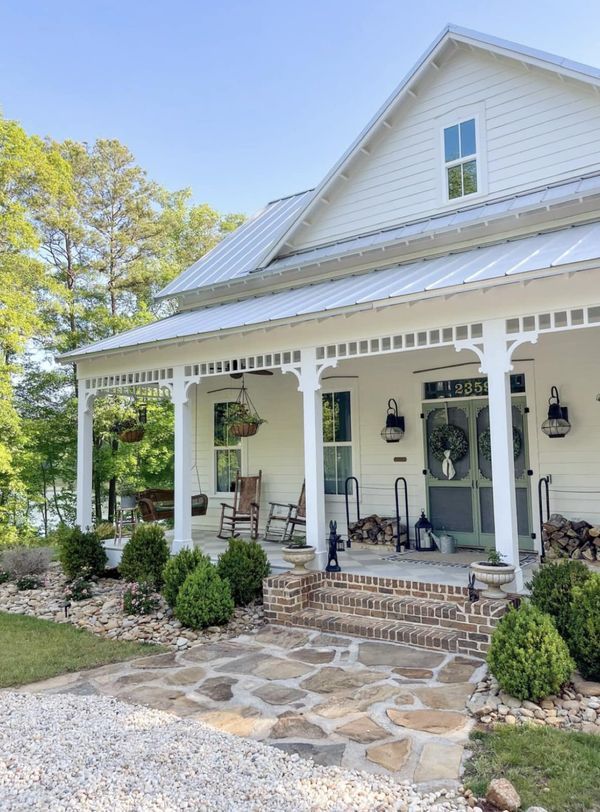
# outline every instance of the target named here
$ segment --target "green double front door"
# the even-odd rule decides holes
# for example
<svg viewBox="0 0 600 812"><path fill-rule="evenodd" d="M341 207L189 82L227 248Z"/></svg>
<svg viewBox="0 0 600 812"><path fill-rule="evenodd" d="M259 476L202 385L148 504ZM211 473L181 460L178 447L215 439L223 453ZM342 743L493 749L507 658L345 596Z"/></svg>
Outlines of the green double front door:
<svg viewBox="0 0 600 812"><path fill-rule="evenodd" d="M460 546L494 548L493 488L489 426L489 409L487 399L423 403L428 516L436 533L443 530L453 535ZM513 397L512 404L515 480L519 543L521 550L533 550L531 511L529 487L527 443L527 429L525 417L525 397ZM447 425L457 426L468 440L468 449L461 459L454 459L451 466L439 459L439 443L437 457L431 446L431 437L436 428Z"/></svg>

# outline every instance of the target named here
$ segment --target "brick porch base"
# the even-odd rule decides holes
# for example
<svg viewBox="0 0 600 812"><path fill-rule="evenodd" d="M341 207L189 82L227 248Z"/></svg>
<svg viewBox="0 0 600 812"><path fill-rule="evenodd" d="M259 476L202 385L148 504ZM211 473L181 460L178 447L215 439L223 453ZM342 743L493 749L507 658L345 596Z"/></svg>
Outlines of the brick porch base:
<svg viewBox="0 0 600 812"><path fill-rule="evenodd" d="M483 657L488 649L494 627L507 609L507 602L482 598L474 603L470 601L468 588L447 585L342 573L312 572L298 575L290 572L265 579L264 586L265 617L272 623L316 628L321 630Z"/></svg>

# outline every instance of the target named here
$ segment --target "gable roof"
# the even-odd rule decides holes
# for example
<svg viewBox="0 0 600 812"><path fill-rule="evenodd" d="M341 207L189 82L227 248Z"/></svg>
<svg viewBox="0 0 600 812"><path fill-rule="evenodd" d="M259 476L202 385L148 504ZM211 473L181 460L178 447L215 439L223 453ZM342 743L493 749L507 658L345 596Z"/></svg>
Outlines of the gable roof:
<svg viewBox="0 0 600 812"><path fill-rule="evenodd" d="M520 61L527 64L556 72L563 76L589 83L600 88L600 69L570 60L559 56L458 26L449 23L441 32L380 108L354 141L298 210L264 258L262 268L277 258L302 223L319 205L323 205L328 191L341 176L359 153L385 124L386 118L400 105L415 83L430 66L437 66L435 61L450 44L459 43Z"/></svg>
<svg viewBox="0 0 600 812"><path fill-rule="evenodd" d="M297 212L311 195L312 189L270 202L265 207L243 223L217 245L161 290L154 298L159 299L172 296L201 287L237 278L260 266L265 257L279 237L287 228Z"/></svg>

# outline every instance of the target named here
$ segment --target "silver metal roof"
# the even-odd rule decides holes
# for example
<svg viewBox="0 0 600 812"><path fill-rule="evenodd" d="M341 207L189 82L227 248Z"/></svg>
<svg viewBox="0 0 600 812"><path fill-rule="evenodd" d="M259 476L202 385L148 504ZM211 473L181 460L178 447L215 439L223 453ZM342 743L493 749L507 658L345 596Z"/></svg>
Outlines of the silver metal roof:
<svg viewBox="0 0 600 812"><path fill-rule="evenodd" d="M279 320L322 313L332 309L348 307L464 285L480 283L524 273L568 266L576 263L600 259L600 222L588 225L578 226L430 259L425 259L375 271L196 310L183 312L162 320L101 341L62 356L63 360L84 358L88 355L111 351L129 349L158 342L204 335L247 326L257 326Z"/></svg>
<svg viewBox="0 0 600 812"><path fill-rule="evenodd" d="M305 201L313 192L306 191L269 203L266 207L242 224L210 251L160 291L155 298L159 299L236 278L259 266L269 250L281 235Z"/></svg>

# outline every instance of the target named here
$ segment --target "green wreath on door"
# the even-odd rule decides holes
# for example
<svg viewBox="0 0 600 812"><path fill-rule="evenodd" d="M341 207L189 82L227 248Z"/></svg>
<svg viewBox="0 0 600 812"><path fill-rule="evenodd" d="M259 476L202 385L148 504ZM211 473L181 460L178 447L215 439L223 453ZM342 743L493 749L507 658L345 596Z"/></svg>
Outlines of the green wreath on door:
<svg viewBox="0 0 600 812"><path fill-rule="evenodd" d="M486 460L491 462L492 457L491 446L491 435L489 427L480 433L478 441L480 454ZM514 459L518 458L522 449L522 436L518 429L513 427L513 451Z"/></svg>
<svg viewBox="0 0 600 812"><path fill-rule="evenodd" d="M464 458L467 454L469 450L469 442L465 433L460 427L450 424L446 424L436 427L431 433L429 439L429 448L434 458L442 463L446 457L445 451L450 451L449 457L452 462L458 461Z"/></svg>

